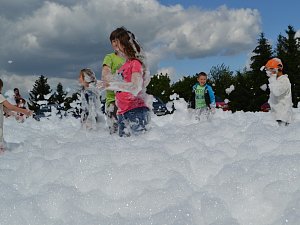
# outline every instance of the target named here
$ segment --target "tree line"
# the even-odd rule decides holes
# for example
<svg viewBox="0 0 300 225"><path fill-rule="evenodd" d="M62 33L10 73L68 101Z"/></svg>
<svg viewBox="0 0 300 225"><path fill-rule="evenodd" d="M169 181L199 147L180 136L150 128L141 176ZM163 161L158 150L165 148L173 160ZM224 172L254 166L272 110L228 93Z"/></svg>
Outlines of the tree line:
<svg viewBox="0 0 300 225"><path fill-rule="evenodd" d="M48 79L42 74L35 82L32 89L29 94L29 100L28 105L29 109L34 111L35 114L39 114L42 108L46 106L50 106L56 108L58 114L62 116L64 115L71 114L72 116L79 117L80 115L80 105L79 98L80 94L79 91L75 92L70 95L63 89L63 85L60 83L57 84L56 90L52 94L52 89L48 83Z"/></svg>
<svg viewBox="0 0 300 225"><path fill-rule="evenodd" d="M292 87L292 97L293 107L296 108L300 99L300 38L296 36L296 32L292 26L289 26L285 32L286 36L280 34L278 37L276 47L273 48L269 41L265 37L264 33L261 33L257 41L257 45L252 52L250 67L249 69L244 68L243 71L231 71L229 67L223 64L212 67L208 74L208 81L212 86L216 95L223 99L228 99L230 108L233 112L238 111L260 111L260 106L266 102L267 102L269 95L269 90L266 84L268 84L268 78L264 72L259 69L270 59L274 57L278 57L282 60L284 73L288 74ZM152 78L150 83L147 88L149 93L159 97L166 102L170 100L169 97L171 94L176 93L186 101L190 101L192 87L197 81L197 73L193 76L185 76L179 81L171 84L168 74L155 74ZM233 86L235 90L229 91L225 90Z"/></svg>
<svg viewBox="0 0 300 225"><path fill-rule="evenodd" d="M262 32L257 41L257 45L252 52L250 68L245 68L241 71L231 71L229 67L223 64L212 67L208 74L208 81L214 89L215 95L223 99L228 99L230 108L233 112L238 111L260 111L260 106L268 100L269 94L269 90L266 84L268 84L268 78L264 72L260 70L261 66L265 65L268 60L274 57L278 57L282 60L284 73L288 74L292 87L292 97L293 107L296 108L300 99L300 38L296 36L296 32L292 26L288 26L284 36L280 34L277 39L276 47L273 47ZM43 104L49 105L53 105L60 109L63 113L70 113L74 116L80 115L80 109L78 101L80 95L78 91L70 95L64 90L61 82L57 85L56 90L53 94L45 76L41 75L35 83L29 94L29 101L28 105L30 109L37 113ZM192 92L192 87L197 81L197 74L190 76L185 76L177 82L171 84L170 77L166 74L157 74L152 76L151 80L147 88L147 93L151 94L160 98L165 102L170 101L170 95L175 93L188 102L191 100Z"/></svg>

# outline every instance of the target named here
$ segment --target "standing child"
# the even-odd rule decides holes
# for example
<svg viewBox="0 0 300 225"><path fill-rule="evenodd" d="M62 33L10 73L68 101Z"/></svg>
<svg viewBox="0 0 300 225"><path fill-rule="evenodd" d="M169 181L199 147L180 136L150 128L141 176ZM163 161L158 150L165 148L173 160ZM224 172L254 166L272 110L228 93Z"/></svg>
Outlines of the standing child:
<svg viewBox="0 0 300 225"><path fill-rule="evenodd" d="M111 33L110 38L111 45L114 51L113 53L107 54L104 58L102 65L102 80L106 82L108 82L112 80L116 75L116 71L124 64L125 60L125 59L120 56L120 52L118 51L117 50L117 46L116 37L118 30L116 30ZM105 109L108 120L108 124L109 128L111 134L117 132L118 127L117 120L117 108L115 102L115 95L114 91L110 90L106 90L106 100Z"/></svg>
<svg viewBox="0 0 300 225"><path fill-rule="evenodd" d="M1 94L3 86L3 82L0 78L0 152L3 152L5 147L4 145L3 132L3 115L4 111L14 111L25 114L25 115L30 116L32 115L32 111L31 111L27 109L20 108L14 105L10 104L2 94Z"/></svg>
<svg viewBox="0 0 300 225"><path fill-rule="evenodd" d="M79 82L82 87L81 94L81 106L82 110L81 117L81 121L84 128L89 129L96 129L96 123L100 121L101 115L101 110L99 92L96 86L97 81L94 73L91 69L85 68L80 71L79 78Z"/></svg>
<svg viewBox="0 0 300 225"><path fill-rule="evenodd" d="M279 125L283 125L287 126L292 120L292 114L293 116L292 108L291 85L287 74L283 74L283 64L279 58L271 58L262 69L265 69L266 73L269 78L269 84L270 94L268 102L270 104L271 112L273 116Z"/></svg>
<svg viewBox="0 0 300 225"><path fill-rule="evenodd" d="M192 108L196 109L196 119L199 120L203 114L207 120L211 112L215 114L215 109L216 105L215 100L215 96L211 86L206 83L207 81L207 74L204 72L200 72L198 75L197 79L198 83L195 84L192 89L192 97L191 101L192 103Z"/></svg>
<svg viewBox="0 0 300 225"><path fill-rule="evenodd" d="M134 34L122 27L117 29L116 30L116 45L117 49L123 56L126 60L125 64L118 70L118 75L120 80L114 80L104 83L105 89L116 91L116 104L118 108L117 114L118 116L118 120L119 136L129 136L132 134L138 134L147 130L146 126L149 122L150 118L149 113L149 108L147 105L147 101L146 86L149 84L150 80L149 74L146 68L145 57L140 46L135 38Z"/></svg>
<svg viewBox="0 0 300 225"><path fill-rule="evenodd" d="M21 108L26 109L26 100L21 96L18 88L14 88L14 97L16 104L17 107ZM24 122L25 120L24 114L22 113L17 113L15 116L16 120L19 122Z"/></svg>

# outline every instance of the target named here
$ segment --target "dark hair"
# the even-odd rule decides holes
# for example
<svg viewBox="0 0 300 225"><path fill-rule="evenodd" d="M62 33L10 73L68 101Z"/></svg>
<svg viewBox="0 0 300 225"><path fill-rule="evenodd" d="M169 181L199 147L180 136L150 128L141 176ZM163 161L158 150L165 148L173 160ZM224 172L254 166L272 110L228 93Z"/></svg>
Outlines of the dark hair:
<svg viewBox="0 0 300 225"><path fill-rule="evenodd" d="M111 32L110 36L109 39L110 37L110 42L111 42L116 39L118 32L120 32L118 29L120 28L117 29Z"/></svg>
<svg viewBox="0 0 300 225"><path fill-rule="evenodd" d="M0 88L4 87L3 86L3 82L0 78Z"/></svg>
<svg viewBox="0 0 300 225"><path fill-rule="evenodd" d="M121 27L119 28L118 28L114 31L116 36L115 35L115 39L119 40L121 45L124 46L124 52L128 58L139 58L138 55L141 51L141 48L137 41L136 42L135 36L132 32L128 31L125 27Z"/></svg>
<svg viewBox="0 0 300 225"><path fill-rule="evenodd" d="M198 73L198 79L200 76L204 76L207 77L207 74L205 72L202 72Z"/></svg>

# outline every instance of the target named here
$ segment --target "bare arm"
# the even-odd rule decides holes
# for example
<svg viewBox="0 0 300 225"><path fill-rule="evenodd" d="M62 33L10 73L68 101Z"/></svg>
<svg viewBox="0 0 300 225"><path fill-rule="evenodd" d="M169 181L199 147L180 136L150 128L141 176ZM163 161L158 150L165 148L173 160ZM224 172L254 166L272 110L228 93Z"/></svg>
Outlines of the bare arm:
<svg viewBox="0 0 300 225"><path fill-rule="evenodd" d="M101 79L104 81L108 81L112 80L112 75L110 67L106 65L103 65L102 71L102 75Z"/></svg>
<svg viewBox="0 0 300 225"><path fill-rule="evenodd" d="M136 96L142 89L143 85L143 78L141 73L136 72L132 74L131 82L110 82L106 85L108 85L106 89L110 90L119 91L129 92Z"/></svg>
<svg viewBox="0 0 300 225"><path fill-rule="evenodd" d="M17 112L22 113L28 116L32 115L32 111L27 109L20 108L14 105L13 105L6 100L3 102L3 106L7 109L12 111L16 111Z"/></svg>

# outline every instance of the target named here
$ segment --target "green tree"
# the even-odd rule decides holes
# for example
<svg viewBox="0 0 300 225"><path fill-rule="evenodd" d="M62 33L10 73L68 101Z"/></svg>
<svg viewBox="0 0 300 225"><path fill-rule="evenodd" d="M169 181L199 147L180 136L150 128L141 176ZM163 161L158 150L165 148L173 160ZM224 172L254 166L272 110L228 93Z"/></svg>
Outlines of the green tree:
<svg viewBox="0 0 300 225"><path fill-rule="evenodd" d="M175 83L171 86L172 92L177 94L187 102L188 102L191 100L192 94L192 89L193 85L197 82L197 75L193 75L195 76L184 76L182 79Z"/></svg>
<svg viewBox="0 0 300 225"><path fill-rule="evenodd" d="M225 64L220 64L222 65L213 66L210 71L209 74L209 80L212 84L213 90L214 88L215 95L221 97L219 98L225 99L227 96L226 92L224 91L232 85L234 81L233 77L233 73L228 66L223 65Z"/></svg>
<svg viewBox="0 0 300 225"><path fill-rule="evenodd" d="M36 112L40 109L40 105L41 105L40 101L46 101L46 104L50 103L49 102L48 96L52 91L48 83L47 82L48 78L47 78L42 75L35 81L35 83L32 90L30 91L29 96L29 104L28 102L29 109L34 110L32 111Z"/></svg>
<svg viewBox="0 0 300 225"><path fill-rule="evenodd" d="M147 93L160 98L163 102L167 102L170 100L169 96L171 95L170 80L168 74L163 75L162 73L160 74L153 75L150 82L148 86L147 87Z"/></svg>
<svg viewBox="0 0 300 225"><path fill-rule="evenodd" d="M233 112L238 111L252 111L254 107L253 105L255 105L253 95L253 79L252 79L250 74L245 71L243 72L237 72L236 76L234 78L234 83L233 81L234 89L228 96L229 102L229 107Z"/></svg>
<svg viewBox="0 0 300 225"><path fill-rule="evenodd" d="M67 91L66 93L63 89L63 85L60 83L58 83L56 90L56 91L51 97L51 103L59 105L59 106L64 108L64 106L66 99Z"/></svg>
<svg viewBox="0 0 300 225"><path fill-rule="evenodd" d="M281 35L279 35L277 41L278 41L276 50L277 56L277 57L281 59L283 64L283 69L286 74L288 74L292 87L292 95L293 107L297 107L299 101L300 95L300 38L296 37L296 32L293 27L289 25L287 30L285 31L287 35L287 37L285 37Z"/></svg>
<svg viewBox="0 0 300 225"><path fill-rule="evenodd" d="M258 40L258 44L256 48L252 51L253 55L250 59L251 59L251 61L250 66L251 70L247 72L249 77L249 81L254 85L250 89L252 93L249 100L250 100L251 104L248 105L252 106L248 109L251 111L258 111L260 110L260 106L268 100L269 93L268 89L262 89L262 87L268 83L268 77L267 77L265 72L260 70L261 67L264 66L269 59L272 58L272 47L269 43L267 39L265 38L263 33L262 32Z"/></svg>
<svg viewBox="0 0 300 225"><path fill-rule="evenodd" d="M76 92L71 95L73 96L66 97L65 102L65 110L73 116L77 118L79 118L81 114L81 102L79 101L80 97L80 95L79 91Z"/></svg>

